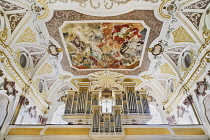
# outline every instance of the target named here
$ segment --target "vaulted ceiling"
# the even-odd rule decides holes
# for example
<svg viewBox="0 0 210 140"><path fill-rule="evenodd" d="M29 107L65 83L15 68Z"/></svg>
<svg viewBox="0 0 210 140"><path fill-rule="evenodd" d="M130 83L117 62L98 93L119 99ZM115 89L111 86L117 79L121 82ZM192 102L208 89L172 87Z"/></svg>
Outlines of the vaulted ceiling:
<svg viewBox="0 0 210 140"><path fill-rule="evenodd" d="M182 0L140 0L136 1L132 0L99 0L95 1L91 0L2 0L0 3L0 31L1 49L20 74L19 75L30 88L30 92L38 99L48 102L52 101L54 97L59 98L62 91L71 89L77 90L78 82L93 82L91 75L96 78L95 82L101 82L100 78L114 77L122 82L114 83L119 86L123 82L136 82L136 90L143 88L149 92L159 103L166 102L178 93L178 87L181 83L180 80L185 78L199 53L198 52L199 48L207 41L204 31L210 29L210 23L209 0L192 0L188 1ZM107 76L100 76L107 72L112 73ZM23 85L17 81L17 85L24 89Z"/></svg>

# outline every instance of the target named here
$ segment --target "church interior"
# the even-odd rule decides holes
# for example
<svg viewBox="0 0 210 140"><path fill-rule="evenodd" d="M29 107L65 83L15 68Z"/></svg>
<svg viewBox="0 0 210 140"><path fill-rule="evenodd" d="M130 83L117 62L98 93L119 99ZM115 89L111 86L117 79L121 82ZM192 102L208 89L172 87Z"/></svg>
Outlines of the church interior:
<svg viewBox="0 0 210 140"><path fill-rule="evenodd" d="M0 0L0 140L112 140L210 140L210 0L205 0Z"/></svg>

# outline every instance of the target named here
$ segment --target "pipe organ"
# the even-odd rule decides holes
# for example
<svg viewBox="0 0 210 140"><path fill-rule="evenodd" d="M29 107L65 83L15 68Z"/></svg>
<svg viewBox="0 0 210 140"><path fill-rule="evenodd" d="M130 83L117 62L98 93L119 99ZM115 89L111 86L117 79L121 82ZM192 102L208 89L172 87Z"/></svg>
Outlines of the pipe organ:
<svg viewBox="0 0 210 140"><path fill-rule="evenodd" d="M124 83L124 91L115 91L115 99L116 105L122 105L122 111L124 115L129 114L137 114L146 115L150 115L149 107L147 99L146 91L140 91L136 92L134 83L130 84L131 83L127 84Z"/></svg>
<svg viewBox="0 0 210 140"><path fill-rule="evenodd" d="M88 124L92 125L92 133L122 133L122 124L141 124L146 122L151 119L147 98L146 91L142 91L136 92L135 89L135 83L123 83L124 90L118 90L112 91L112 95L108 97L103 97L101 90L90 90L90 83L86 82L80 82L79 85L79 91L66 91L67 95L67 99L63 119L72 124ZM113 103L111 105L112 111L110 112L106 112L102 111L102 108L107 107L107 100L109 100Z"/></svg>

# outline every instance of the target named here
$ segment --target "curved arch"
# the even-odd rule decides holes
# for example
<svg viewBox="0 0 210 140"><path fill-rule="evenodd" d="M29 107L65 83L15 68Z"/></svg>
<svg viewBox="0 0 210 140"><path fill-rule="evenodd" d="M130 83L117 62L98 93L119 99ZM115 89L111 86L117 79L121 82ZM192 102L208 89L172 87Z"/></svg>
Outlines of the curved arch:
<svg viewBox="0 0 210 140"><path fill-rule="evenodd" d="M170 66L173 71L177 76L180 80L181 77L180 72L178 66L176 66L176 65L167 54L163 53L163 55L162 55L165 60L169 66Z"/></svg>
<svg viewBox="0 0 210 140"><path fill-rule="evenodd" d="M154 97L158 102L160 104L162 104L162 102L166 102L167 101L167 97L164 90L157 87L157 83L153 82L155 81L151 82L145 81L143 83L139 84L136 88L137 90L142 88L143 87L147 85L148 86L154 90L155 91L154 94L155 92ZM154 86L151 86L152 85Z"/></svg>
<svg viewBox="0 0 210 140"><path fill-rule="evenodd" d="M52 88L49 93L47 99L47 101L50 101L54 99L56 95L57 96L59 94L54 94L56 93L60 92L58 91L60 90L67 85L68 86L72 88L72 89L77 91L78 89L72 84L68 82L63 83L59 82L61 80L57 80L56 84L57 82L57 85ZM62 83L63 86L61 86Z"/></svg>

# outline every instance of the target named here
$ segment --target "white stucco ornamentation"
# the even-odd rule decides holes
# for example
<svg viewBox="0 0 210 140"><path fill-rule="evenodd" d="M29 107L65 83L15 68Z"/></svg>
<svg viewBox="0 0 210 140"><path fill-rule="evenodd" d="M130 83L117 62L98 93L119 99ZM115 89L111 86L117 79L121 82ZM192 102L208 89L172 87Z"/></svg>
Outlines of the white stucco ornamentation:
<svg viewBox="0 0 210 140"><path fill-rule="evenodd" d="M1 94L2 90L1 92L0 90L0 128L1 128L7 114L7 109L9 101L8 100L6 96L6 95ZM4 89L3 92L5 92L6 94L6 92Z"/></svg>

